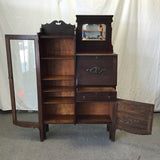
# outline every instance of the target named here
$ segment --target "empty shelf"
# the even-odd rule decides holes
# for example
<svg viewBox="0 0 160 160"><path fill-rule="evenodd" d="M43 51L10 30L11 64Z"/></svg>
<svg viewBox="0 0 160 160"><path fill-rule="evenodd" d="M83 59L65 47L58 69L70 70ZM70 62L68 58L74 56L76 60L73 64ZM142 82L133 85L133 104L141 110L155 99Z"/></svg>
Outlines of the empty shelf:
<svg viewBox="0 0 160 160"><path fill-rule="evenodd" d="M95 123L111 123L111 119L109 115L78 115L77 118L77 123L92 123L90 124Z"/></svg>
<svg viewBox="0 0 160 160"><path fill-rule="evenodd" d="M47 123L74 123L74 115L45 115L44 122Z"/></svg>
<svg viewBox="0 0 160 160"><path fill-rule="evenodd" d="M69 92L74 91L74 87L65 86L61 86L59 87L58 86L51 88L43 89L43 92Z"/></svg>
<svg viewBox="0 0 160 160"><path fill-rule="evenodd" d="M68 59L69 60L74 59L74 56L53 56L55 57L51 56L53 57L43 57L40 59L45 60L67 60Z"/></svg>
<svg viewBox="0 0 160 160"><path fill-rule="evenodd" d="M54 98L46 100L44 100L43 104L74 104L74 97L57 97L59 98Z"/></svg>
<svg viewBox="0 0 160 160"><path fill-rule="evenodd" d="M74 80L74 75L59 75L55 76L50 76L42 78L42 80Z"/></svg>

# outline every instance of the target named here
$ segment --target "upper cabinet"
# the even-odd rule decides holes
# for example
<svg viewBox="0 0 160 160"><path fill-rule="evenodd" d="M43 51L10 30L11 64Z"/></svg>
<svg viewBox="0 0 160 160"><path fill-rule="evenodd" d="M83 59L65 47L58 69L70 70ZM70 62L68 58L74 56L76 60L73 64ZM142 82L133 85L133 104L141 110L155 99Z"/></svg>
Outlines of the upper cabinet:
<svg viewBox="0 0 160 160"><path fill-rule="evenodd" d="M76 51L79 53L83 52L94 53L92 52L101 53L111 53L113 52L113 48L111 42L111 34L112 30L111 25L113 16L87 15L77 15L77 19L76 38Z"/></svg>

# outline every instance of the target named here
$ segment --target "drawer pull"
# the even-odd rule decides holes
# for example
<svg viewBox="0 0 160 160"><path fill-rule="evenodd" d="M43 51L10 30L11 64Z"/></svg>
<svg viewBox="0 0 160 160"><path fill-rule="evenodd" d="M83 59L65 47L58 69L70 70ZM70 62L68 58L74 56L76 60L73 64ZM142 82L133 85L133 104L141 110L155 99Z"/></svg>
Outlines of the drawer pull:
<svg viewBox="0 0 160 160"><path fill-rule="evenodd" d="M83 96L83 100L84 99L87 97Z"/></svg>
<svg viewBox="0 0 160 160"><path fill-rule="evenodd" d="M108 96L109 101L111 98L111 96Z"/></svg>

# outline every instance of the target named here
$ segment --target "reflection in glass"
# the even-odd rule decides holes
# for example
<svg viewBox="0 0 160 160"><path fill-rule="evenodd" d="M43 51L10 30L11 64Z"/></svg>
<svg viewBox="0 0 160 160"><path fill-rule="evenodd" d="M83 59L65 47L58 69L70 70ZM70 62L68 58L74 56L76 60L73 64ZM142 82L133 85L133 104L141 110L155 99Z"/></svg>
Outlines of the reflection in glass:
<svg viewBox="0 0 160 160"><path fill-rule="evenodd" d="M82 40L95 40L102 41L106 39L106 25L104 24L83 24L82 27Z"/></svg>
<svg viewBox="0 0 160 160"><path fill-rule="evenodd" d="M38 116L37 112L32 112L38 110L37 93L36 71L35 64L35 51L34 40L10 40L11 50L12 68L13 74L14 90L16 107L18 120L29 121L36 121L38 120ZM30 113L27 112L29 111Z"/></svg>

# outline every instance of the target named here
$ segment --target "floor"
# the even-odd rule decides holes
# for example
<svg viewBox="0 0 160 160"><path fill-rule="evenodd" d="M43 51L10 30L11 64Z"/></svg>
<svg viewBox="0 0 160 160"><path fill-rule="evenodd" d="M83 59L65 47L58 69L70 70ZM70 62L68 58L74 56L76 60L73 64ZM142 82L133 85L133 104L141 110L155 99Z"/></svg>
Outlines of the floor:
<svg viewBox="0 0 160 160"><path fill-rule="evenodd" d="M155 113L154 117L153 130L152 135L146 136L136 135L127 133L123 131L118 130L116 134L116 142L111 142L108 137L108 133L106 131L106 125L78 125L66 124L50 125L50 130L47 134L47 139L43 142L39 142L39 133L38 129L26 128L17 127L12 124L12 120L11 113L4 114L0 113L0 160L160 160L160 113Z"/></svg>

